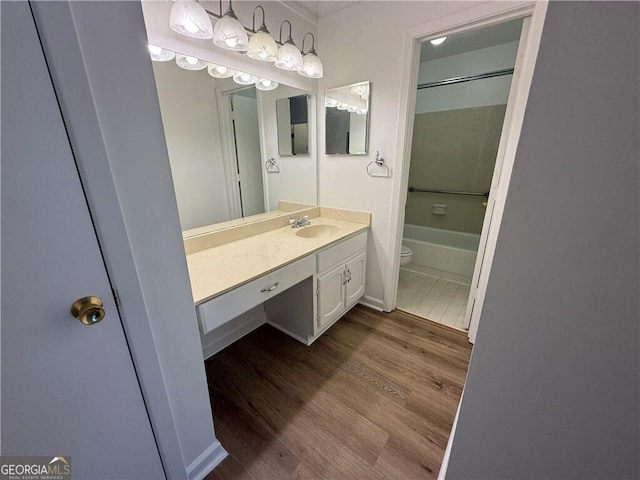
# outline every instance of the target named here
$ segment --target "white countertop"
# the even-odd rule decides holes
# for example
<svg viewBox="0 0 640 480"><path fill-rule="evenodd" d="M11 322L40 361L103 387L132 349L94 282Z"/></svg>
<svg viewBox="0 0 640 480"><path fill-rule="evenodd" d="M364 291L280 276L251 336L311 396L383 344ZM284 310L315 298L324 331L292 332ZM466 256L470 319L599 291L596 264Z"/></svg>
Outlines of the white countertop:
<svg viewBox="0 0 640 480"><path fill-rule="evenodd" d="M296 235L297 230L290 227L281 227L262 233L186 255L194 302L200 304L259 277L364 230L368 229L368 224L359 223L320 216L311 219L311 225L330 224L338 226L340 231L325 237L315 238L301 238Z"/></svg>

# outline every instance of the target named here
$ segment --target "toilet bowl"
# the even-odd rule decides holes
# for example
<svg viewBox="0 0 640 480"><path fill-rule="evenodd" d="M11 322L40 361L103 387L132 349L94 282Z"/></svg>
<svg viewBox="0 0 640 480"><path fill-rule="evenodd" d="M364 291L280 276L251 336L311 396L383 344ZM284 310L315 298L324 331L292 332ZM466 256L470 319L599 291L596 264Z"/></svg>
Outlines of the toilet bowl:
<svg viewBox="0 0 640 480"><path fill-rule="evenodd" d="M411 249L405 245L402 245L400 257L400 266L406 265L407 264L411 262L412 254L413 253Z"/></svg>

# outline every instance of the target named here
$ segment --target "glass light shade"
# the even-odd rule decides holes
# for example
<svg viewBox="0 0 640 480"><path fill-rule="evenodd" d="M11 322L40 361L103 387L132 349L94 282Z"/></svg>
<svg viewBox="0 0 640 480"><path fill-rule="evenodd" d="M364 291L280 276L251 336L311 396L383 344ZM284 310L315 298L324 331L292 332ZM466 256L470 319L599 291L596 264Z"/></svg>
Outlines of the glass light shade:
<svg viewBox="0 0 640 480"><path fill-rule="evenodd" d="M351 88L351 94L359 96L364 99L368 98L369 90L368 85L364 84L365 85L356 85Z"/></svg>
<svg viewBox="0 0 640 480"><path fill-rule="evenodd" d="M213 37L213 29L208 15L202 6L196 2L191 0L180 0L175 2L171 8L170 15L170 28L174 31L185 36L200 39L209 39Z"/></svg>
<svg viewBox="0 0 640 480"><path fill-rule="evenodd" d="M445 37L441 37L431 40L430 43L434 45L439 45L443 43L447 39L446 35Z"/></svg>
<svg viewBox="0 0 640 480"><path fill-rule="evenodd" d="M261 79L257 81L255 86L259 90L267 91L276 89L279 85L277 82L267 79Z"/></svg>
<svg viewBox="0 0 640 480"><path fill-rule="evenodd" d="M323 66L318 56L310 52L303 56L303 65L301 69L296 72L303 76L311 78L321 78L323 75Z"/></svg>
<svg viewBox="0 0 640 480"><path fill-rule="evenodd" d="M325 106L330 108L335 107L338 105L338 101L334 99L330 98L327 97L325 101Z"/></svg>
<svg viewBox="0 0 640 480"><path fill-rule="evenodd" d="M356 114L361 115L367 114L368 110L367 108L358 108L356 112Z"/></svg>
<svg viewBox="0 0 640 480"><path fill-rule="evenodd" d="M353 105L349 105L347 109L348 112L352 113L356 113L358 109L359 108Z"/></svg>
<svg viewBox="0 0 640 480"><path fill-rule="evenodd" d="M202 61L195 57L185 55L181 54L176 54L176 61L177 65L184 69L189 70L201 70L206 68L206 64Z"/></svg>
<svg viewBox="0 0 640 480"><path fill-rule="evenodd" d="M207 64L207 69L210 76L217 78L227 78L232 77L235 72L227 67L225 66L213 64Z"/></svg>
<svg viewBox="0 0 640 480"><path fill-rule="evenodd" d="M337 107L335 107L339 110L347 110L349 106L348 104L344 103L338 103Z"/></svg>
<svg viewBox="0 0 640 480"><path fill-rule="evenodd" d="M243 52L247 50L248 46L248 37L243 25L238 20L233 13L228 11L225 15L216 22L213 31L213 42L216 46L230 50Z"/></svg>
<svg viewBox="0 0 640 480"><path fill-rule="evenodd" d="M160 62L169 61L175 58L175 52L150 44L149 43L148 48L152 60Z"/></svg>
<svg viewBox="0 0 640 480"><path fill-rule="evenodd" d="M296 71L301 69L303 65L303 61L301 53L293 43L286 43L280 47L277 58L275 62L275 66L283 70Z"/></svg>
<svg viewBox="0 0 640 480"><path fill-rule="evenodd" d="M247 55L248 57L256 60L273 62L276 61L278 53L278 48L276 43L272 36L267 31L260 30L254 34L249 41L248 46Z"/></svg>
<svg viewBox="0 0 640 480"><path fill-rule="evenodd" d="M235 72L233 76L233 81L238 84L243 85L250 85L255 84L258 80L257 76L242 72Z"/></svg>

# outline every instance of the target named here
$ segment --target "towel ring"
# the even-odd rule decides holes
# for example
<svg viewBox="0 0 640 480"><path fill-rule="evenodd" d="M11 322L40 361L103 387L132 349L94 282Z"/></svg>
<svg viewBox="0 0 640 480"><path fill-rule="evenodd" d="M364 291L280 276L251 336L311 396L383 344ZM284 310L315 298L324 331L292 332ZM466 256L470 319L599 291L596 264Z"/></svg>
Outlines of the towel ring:
<svg viewBox="0 0 640 480"><path fill-rule="evenodd" d="M391 177L391 172L389 168L385 163L385 159L380 156L379 151L376 151L376 158L367 165L367 174L372 177L380 177L387 178ZM374 165L382 170L377 172L373 169Z"/></svg>

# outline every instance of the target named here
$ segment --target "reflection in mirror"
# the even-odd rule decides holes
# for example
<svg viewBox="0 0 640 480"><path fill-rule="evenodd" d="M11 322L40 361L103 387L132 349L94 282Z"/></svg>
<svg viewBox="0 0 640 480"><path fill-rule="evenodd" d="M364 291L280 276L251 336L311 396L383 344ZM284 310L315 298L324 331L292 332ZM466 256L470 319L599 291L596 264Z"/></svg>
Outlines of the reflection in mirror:
<svg viewBox="0 0 640 480"><path fill-rule="evenodd" d="M307 92L276 83L276 88L269 91L260 89L265 85L240 85L232 78L214 78L214 74L222 67L197 70L181 68L175 61L153 61L153 67L183 236L200 235L208 232L279 215L287 215L294 211L316 205L316 189L315 158L311 154L302 167L288 168L276 155L278 143L276 123L276 102L281 98L301 96L306 99ZM265 165L268 158L274 158L280 173L272 173ZM307 140L306 152L314 143ZM302 150L302 146L295 144L295 151Z"/></svg>
<svg viewBox="0 0 640 480"><path fill-rule="evenodd" d="M326 123L325 129L326 141L325 146L327 155L361 155L367 153L368 126L369 113L370 81L358 83L343 87L327 90L325 100Z"/></svg>
<svg viewBox="0 0 640 480"><path fill-rule="evenodd" d="M298 95L291 97L278 99L276 102L278 147L278 152L280 156L309 155L309 140L308 95Z"/></svg>

